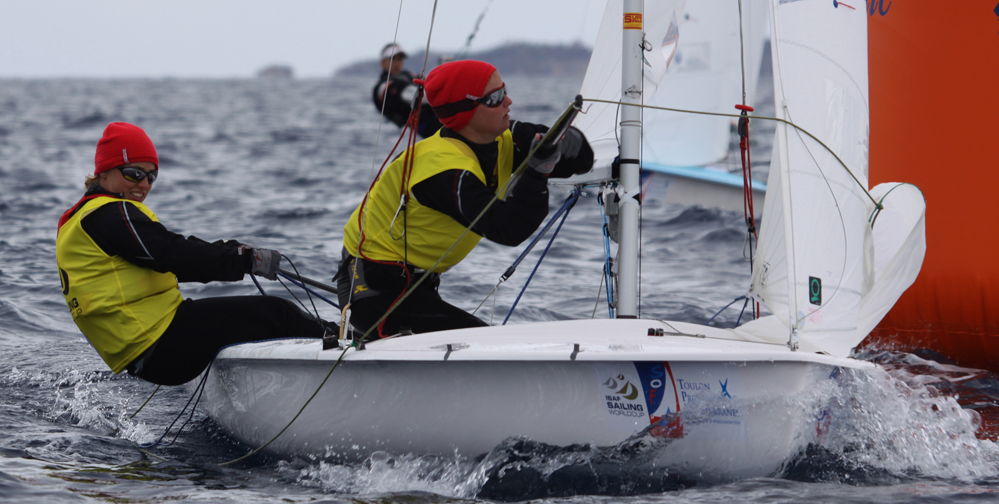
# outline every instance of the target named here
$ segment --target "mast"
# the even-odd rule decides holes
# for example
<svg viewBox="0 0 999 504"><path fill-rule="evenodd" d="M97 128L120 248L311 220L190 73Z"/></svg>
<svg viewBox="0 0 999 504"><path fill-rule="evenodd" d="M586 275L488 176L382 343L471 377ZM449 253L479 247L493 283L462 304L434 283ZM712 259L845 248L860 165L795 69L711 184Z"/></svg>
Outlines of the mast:
<svg viewBox="0 0 999 504"><path fill-rule="evenodd" d="M617 318L637 318L638 300L638 250L639 244L638 223L640 199L640 166L642 127L640 107L623 105L620 112L621 145L620 150L620 183L624 193L619 202L620 225ZM623 0L622 89L621 99L622 103L642 105L643 63L643 0Z"/></svg>

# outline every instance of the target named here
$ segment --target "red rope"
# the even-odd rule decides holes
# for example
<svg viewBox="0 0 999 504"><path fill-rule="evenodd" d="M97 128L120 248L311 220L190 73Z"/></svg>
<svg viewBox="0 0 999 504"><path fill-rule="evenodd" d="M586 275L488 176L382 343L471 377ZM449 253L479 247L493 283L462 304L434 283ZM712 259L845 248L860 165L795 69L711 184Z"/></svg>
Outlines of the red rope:
<svg viewBox="0 0 999 504"><path fill-rule="evenodd" d="M749 120L748 112L754 111L753 107L742 104L736 104L735 108L741 111L741 116L739 120L738 132L740 136L740 148L744 182L744 216L748 231L751 235L751 238L755 238L758 243L758 232L755 225L755 216L754 209L751 167L751 159L749 137ZM758 302L753 302L754 308L753 312L754 318L759 318L760 314L760 307ZM752 245L750 248L750 257L752 257Z"/></svg>
<svg viewBox="0 0 999 504"><path fill-rule="evenodd" d="M378 264L398 266L404 270L407 278L405 287L389 307L388 311L392 310L408 290L411 283L411 273L404 262L372 260L363 254L363 245L365 238L363 223L364 208L368 198L375 184L380 178L382 174L402 140L408 131L407 145L405 151L404 163L400 189L400 196L403 201L403 212L405 212L405 204L409 201L408 184L411 175L416 141L421 110L423 87L419 86L414 100L415 106L401 132L399 138L386 158L365 194L358 213L359 244L357 251L359 258ZM383 328L387 318L377 326L378 338L384 338Z"/></svg>

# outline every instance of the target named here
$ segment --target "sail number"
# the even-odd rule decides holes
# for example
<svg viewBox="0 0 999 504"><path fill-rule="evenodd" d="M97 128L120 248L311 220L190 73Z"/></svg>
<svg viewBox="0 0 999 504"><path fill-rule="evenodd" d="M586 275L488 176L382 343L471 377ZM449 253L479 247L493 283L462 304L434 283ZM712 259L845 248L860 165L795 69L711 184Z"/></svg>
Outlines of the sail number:
<svg viewBox="0 0 999 504"><path fill-rule="evenodd" d="M809 303L816 305L822 305L822 292L821 279L814 277L809 277Z"/></svg>

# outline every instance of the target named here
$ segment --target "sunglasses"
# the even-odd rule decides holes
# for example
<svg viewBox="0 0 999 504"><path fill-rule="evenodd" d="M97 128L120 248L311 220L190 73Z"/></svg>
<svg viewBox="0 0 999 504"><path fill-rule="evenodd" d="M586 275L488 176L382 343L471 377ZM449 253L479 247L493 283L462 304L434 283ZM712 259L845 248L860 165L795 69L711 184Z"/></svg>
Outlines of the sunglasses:
<svg viewBox="0 0 999 504"><path fill-rule="evenodd" d="M479 98L470 95L466 95L467 98L481 104L486 107L493 108L498 107L502 104L506 97L505 83L498 88L490 92L486 93L483 97Z"/></svg>
<svg viewBox="0 0 999 504"><path fill-rule="evenodd" d="M495 108L500 106L504 103L506 96L505 84L491 91L480 97L469 95L464 99L433 108L433 110L438 117L442 119L467 111L472 110L480 104L488 108Z"/></svg>
<svg viewBox="0 0 999 504"><path fill-rule="evenodd" d="M115 168L120 171L123 177L130 182L138 183L147 178L147 176L150 184L154 183L158 175L158 170L145 171L137 167L124 166Z"/></svg>

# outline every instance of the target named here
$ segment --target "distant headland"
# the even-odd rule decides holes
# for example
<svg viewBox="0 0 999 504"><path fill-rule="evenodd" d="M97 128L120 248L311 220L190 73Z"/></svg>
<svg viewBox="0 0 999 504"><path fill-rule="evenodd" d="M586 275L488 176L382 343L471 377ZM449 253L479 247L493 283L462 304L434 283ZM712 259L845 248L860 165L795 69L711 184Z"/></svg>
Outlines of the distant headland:
<svg viewBox="0 0 999 504"><path fill-rule="evenodd" d="M465 59L475 59L490 62L504 75L574 77L584 76L590 57L591 49L578 43L570 45L550 45L526 43L509 43L493 49L477 52L471 52ZM380 62L373 58L341 67L335 71L334 76L375 76L381 72ZM406 68L416 74L422 66L424 58L424 51L408 53ZM431 51L427 64L428 71L442 62L454 57L454 53Z"/></svg>

